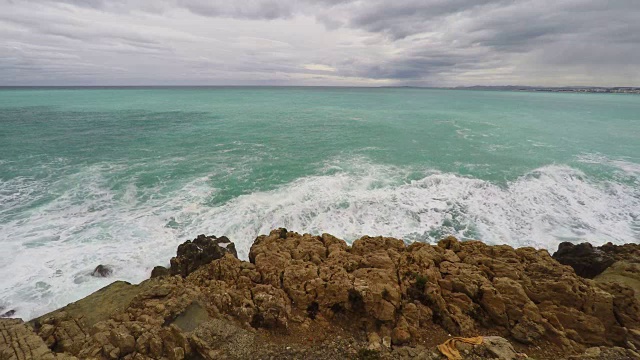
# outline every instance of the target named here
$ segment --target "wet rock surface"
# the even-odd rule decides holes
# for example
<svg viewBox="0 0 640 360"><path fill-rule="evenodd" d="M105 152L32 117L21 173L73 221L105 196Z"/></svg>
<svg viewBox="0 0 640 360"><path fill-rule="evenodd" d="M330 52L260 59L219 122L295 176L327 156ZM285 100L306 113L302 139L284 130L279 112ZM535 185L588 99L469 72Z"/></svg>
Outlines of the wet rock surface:
<svg viewBox="0 0 640 360"><path fill-rule="evenodd" d="M559 246L558 250L553 254L553 258L562 264L571 266L579 276L591 279L600 274L604 271L616 261L613 257L600 249L588 243L575 244L567 242L563 242Z"/></svg>
<svg viewBox="0 0 640 360"><path fill-rule="evenodd" d="M615 245L611 243L608 243L598 248L610 255L617 261L640 262L640 244L631 243L627 244L619 245Z"/></svg>
<svg viewBox="0 0 640 360"><path fill-rule="evenodd" d="M228 238L223 236L218 238L214 236L200 235L193 240L188 241L178 246L177 255L170 260L171 265L169 271L170 275L180 275L185 277L200 267L209 263L214 260L219 259L228 254L230 254L237 258L237 253L234 245ZM159 276L162 270L157 269L155 274Z"/></svg>
<svg viewBox="0 0 640 360"><path fill-rule="evenodd" d="M633 262L637 263L640 262L640 244L633 244L615 245L608 243L599 247L595 247L588 243L575 244L567 242L563 242L559 246L557 251L553 254L553 258L562 264L571 266L575 271L578 276L592 279L599 275L609 268L610 266L619 261Z"/></svg>
<svg viewBox="0 0 640 360"><path fill-rule="evenodd" d="M51 353L86 359L446 359L435 347L453 336L484 338L480 345L455 344L464 359L520 359L523 353L534 359L589 359L634 357L640 345L640 304L633 284L604 279L591 280L578 276L573 269L554 260L547 251L530 248L515 249L505 245L490 246L478 241L461 242L451 236L434 245L420 243L406 244L401 240L384 237L362 237L349 246L344 241L330 235L315 236L278 229L256 239L251 249L248 262L239 260L229 239L200 236L178 250L178 256L172 260L171 275L154 277L138 285L117 282L67 307L32 321L18 337L36 336ZM6 340L0 351L8 349Z"/></svg>
<svg viewBox="0 0 640 360"><path fill-rule="evenodd" d="M97 277L108 277L113 274L113 270L110 266L99 264L94 270L91 274L92 276Z"/></svg>
<svg viewBox="0 0 640 360"><path fill-rule="evenodd" d="M0 318L9 318L13 316L16 312L15 309L11 309L7 310L6 308L2 307L0 307Z"/></svg>

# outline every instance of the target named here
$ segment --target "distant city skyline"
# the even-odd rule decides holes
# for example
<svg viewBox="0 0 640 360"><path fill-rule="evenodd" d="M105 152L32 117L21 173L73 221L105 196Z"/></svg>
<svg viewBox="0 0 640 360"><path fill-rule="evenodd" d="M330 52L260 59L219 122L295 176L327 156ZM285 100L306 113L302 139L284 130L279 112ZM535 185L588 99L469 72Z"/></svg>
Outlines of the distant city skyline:
<svg viewBox="0 0 640 360"><path fill-rule="evenodd" d="M200 85L377 86L447 87L480 85L554 87L577 86L640 87L640 0L622 0L607 2L592 0L405 0L303 0L293 1L253 0L249 1L161 0L151 2L140 0L0 0L0 86Z"/></svg>

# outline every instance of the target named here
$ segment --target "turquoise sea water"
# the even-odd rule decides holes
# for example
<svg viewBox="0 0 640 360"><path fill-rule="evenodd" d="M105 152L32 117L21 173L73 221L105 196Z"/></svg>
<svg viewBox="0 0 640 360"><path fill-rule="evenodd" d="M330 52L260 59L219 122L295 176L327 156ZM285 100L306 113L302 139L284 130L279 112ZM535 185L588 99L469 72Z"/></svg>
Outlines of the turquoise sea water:
<svg viewBox="0 0 640 360"><path fill-rule="evenodd" d="M411 89L321 88L157 88L145 89L0 89L0 307L17 309L17 316L29 318L78 299L116 279L138 282L146 278L154 265L167 264L178 244L201 233L229 236L237 245L240 256L246 258L253 238L281 225L297 232L328 233L351 240L363 235L389 235L412 241L434 241L447 234L516 246L533 246L554 250L560 241L640 242L640 96L628 95L567 94ZM112 278L100 279L87 276L97 264L111 264L116 270Z"/></svg>

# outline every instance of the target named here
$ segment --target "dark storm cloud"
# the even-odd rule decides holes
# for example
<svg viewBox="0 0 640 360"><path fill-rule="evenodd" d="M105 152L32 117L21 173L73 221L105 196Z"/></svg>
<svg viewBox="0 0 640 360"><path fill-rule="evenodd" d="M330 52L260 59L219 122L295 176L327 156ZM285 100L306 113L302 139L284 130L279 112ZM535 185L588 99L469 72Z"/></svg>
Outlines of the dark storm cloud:
<svg viewBox="0 0 640 360"><path fill-rule="evenodd" d="M16 83L24 79L53 82L100 80L152 83L202 81L231 83L238 82L309 84L391 84L436 85L529 83L542 85L587 84L631 85L640 81L640 0L562 0L301 0L287 1L265 0L230 1L212 0L160 0L152 2L140 0L0 0L0 83Z"/></svg>

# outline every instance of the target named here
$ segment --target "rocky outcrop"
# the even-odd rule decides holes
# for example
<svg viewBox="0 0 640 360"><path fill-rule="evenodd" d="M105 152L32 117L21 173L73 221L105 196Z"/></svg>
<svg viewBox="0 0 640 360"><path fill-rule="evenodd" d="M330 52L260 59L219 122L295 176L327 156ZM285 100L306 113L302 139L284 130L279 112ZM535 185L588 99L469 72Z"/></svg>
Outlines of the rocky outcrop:
<svg viewBox="0 0 640 360"><path fill-rule="evenodd" d="M640 349L640 334L637 330L640 326L637 322L637 316L640 312L638 305L640 300L640 244L633 244L615 245L608 243L597 248L587 243L575 245L568 243L562 243L553 257L562 263L571 266L580 277L593 278L596 285L601 289L612 296L614 315L619 321L626 324L623 329L615 329L619 333L625 333L625 344L619 344L631 349ZM626 349L601 349L594 346L589 354L577 358L592 358L596 359L613 358L633 358L632 355L621 355ZM617 355L613 354L617 351Z"/></svg>
<svg viewBox="0 0 640 360"><path fill-rule="evenodd" d="M30 327L18 319L0 319L0 360L7 360L77 360L76 357L65 354L57 354L51 351L43 339L34 333Z"/></svg>
<svg viewBox="0 0 640 360"><path fill-rule="evenodd" d="M162 266L155 266L152 270L151 274L151 278L167 276L171 275L170 274L169 269L166 268Z"/></svg>
<svg viewBox="0 0 640 360"><path fill-rule="evenodd" d="M471 337L484 336L481 345L455 344L460 353L468 359L519 358L524 353L541 360L617 353L636 357L635 349L640 348L640 304L633 284L600 279L592 280L578 276L573 269L554 260L547 251L530 248L515 249L506 245L490 246L478 241L461 242L451 236L434 245L415 243L409 244L394 238L365 236L349 244L328 234L315 236L278 229L257 238L250 250L248 262L239 260L229 239L201 236L182 245L172 263L170 275L161 274L138 285L117 282L82 300L30 322L34 332L51 351L84 359L206 359L277 358L342 359L347 358L444 359L435 347L453 336Z"/></svg>
<svg viewBox="0 0 640 360"><path fill-rule="evenodd" d="M113 272L113 270L110 266L99 264L94 270L91 274L92 276L97 277L106 277L110 276Z"/></svg>
<svg viewBox="0 0 640 360"><path fill-rule="evenodd" d="M230 254L237 258L237 253L234 245L228 238L223 236L219 238L212 236L199 235L197 238L191 241L187 241L179 246L177 252L177 256L170 260L171 266L168 272L172 275L180 275L184 278L201 266L209 263L214 260L221 258L227 254Z"/></svg>
<svg viewBox="0 0 640 360"><path fill-rule="evenodd" d="M553 254L553 258L562 264L571 266L575 270L576 274L582 277L592 279L599 275L616 262L620 261L635 262L640 262L640 244L632 244L616 245L609 243L599 247L595 247L588 243L575 244L567 242L563 242L559 246L557 251Z"/></svg>
<svg viewBox="0 0 640 360"><path fill-rule="evenodd" d="M623 321L615 316L617 309L614 296L591 282L576 276L573 271L553 260L546 251L529 248L514 249L508 246L488 246L478 241L460 242L454 238L447 238L435 246L419 243L408 245L398 239L365 237L355 241L350 249L343 241L326 234L320 237L275 231L268 236L259 237L251 248L250 259L264 282L276 289L283 289L291 300L291 306L301 310L317 307L317 312L329 317L346 310L366 323L367 331L379 333L380 337L390 336L393 344L404 344L419 338L425 325L435 322L450 334L472 336L489 327L524 344L552 343L562 349L579 349L584 346L624 344L628 341L626 328L635 327L639 315ZM624 298L631 302L636 299Z"/></svg>
<svg viewBox="0 0 640 360"><path fill-rule="evenodd" d="M622 260L615 263L594 279L597 283L614 283L623 284L632 289L636 289L635 294L636 299L640 301L640 263L636 262L631 262Z"/></svg>
<svg viewBox="0 0 640 360"><path fill-rule="evenodd" d="M589 243L574 244L569 242L564 242L559 245L558 250L553 254L553 258L562 264L571 266L575 270L576 274L582 277L591 279L600 274L615 262L614 258L605 252L598 248L594 247Z"/></svg>
<svg viewBox="0 0 640 360"><path fill-rule="evenodd" d="M0 318L7 318L11 317L16 313L15 309L11 309L7 310L5 307L1 306L0 307Z"/></svg>
<svg viewBox="0 0 640 360"><path fill-rule="evenodd" d="M44 323L46 318L67 317L81 319L83 324L90 327L97 323L105 320L129 307L132 301L140 291L144 291L147 287L149 283L143 283L139 285L132 285L123 281L117 281L109 285L78 301L70 304L58 310L35 319L29 322L36 327L38 323ZM57 315L60 313L65 313L62 315Z"/></svg>
<svg viewBox="0 0 640 360"><path fill-rule="evenodd" d="M625 244L621 245L615 245L609 242L599 247L599 249L613 257L617 261L640 262L640 244L632 243Z"/></svg>

